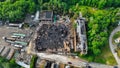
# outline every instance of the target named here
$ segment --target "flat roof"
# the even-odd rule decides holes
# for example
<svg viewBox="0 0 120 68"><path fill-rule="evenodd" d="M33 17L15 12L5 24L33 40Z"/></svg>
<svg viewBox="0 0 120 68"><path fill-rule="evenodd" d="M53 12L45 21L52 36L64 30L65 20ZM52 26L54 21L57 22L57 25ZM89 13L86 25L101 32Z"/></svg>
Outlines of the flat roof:
<svg viewBox="0 0 120 68"><path fill-rule="evenodd" d="M15 43L23 45L27 45L29 43L20 41L15 41Z"/></svg>
<svg viewBox="0 0 120 68"><path fill-rule="evenodd" d="M53 12L51 11L41 11L40 14L40 20L52 20L53 14Z"/></svg>

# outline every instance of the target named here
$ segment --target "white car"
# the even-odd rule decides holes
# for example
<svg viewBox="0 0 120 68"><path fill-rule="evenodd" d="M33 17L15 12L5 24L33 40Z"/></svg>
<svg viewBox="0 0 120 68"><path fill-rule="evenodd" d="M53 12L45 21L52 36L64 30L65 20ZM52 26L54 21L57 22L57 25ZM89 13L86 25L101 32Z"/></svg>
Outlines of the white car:
<svg viewBox="0 0 120 68"><path fill-rule="evenodd" d="M14 45L15 47L22 48L24 46L20 45Z"/></svg>

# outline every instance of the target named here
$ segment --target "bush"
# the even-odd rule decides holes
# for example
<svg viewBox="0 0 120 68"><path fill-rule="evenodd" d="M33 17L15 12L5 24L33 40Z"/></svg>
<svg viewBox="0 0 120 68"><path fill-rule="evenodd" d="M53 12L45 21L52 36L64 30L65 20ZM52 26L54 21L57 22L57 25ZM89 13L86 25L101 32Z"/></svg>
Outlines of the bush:
<svg viewBox="0 0 120 68"><path fill-rule="evenodd" d="M113 37L114 40L120 37L120 31L119 31L116 33L115 34Z"/></svg>
<svg viewBox="0 0 120 68"><path fill-rule="evenodd" d="M37 60L37 56L33 56L31 60L30 67L31 68L35 68L35 65Z"/></svg>

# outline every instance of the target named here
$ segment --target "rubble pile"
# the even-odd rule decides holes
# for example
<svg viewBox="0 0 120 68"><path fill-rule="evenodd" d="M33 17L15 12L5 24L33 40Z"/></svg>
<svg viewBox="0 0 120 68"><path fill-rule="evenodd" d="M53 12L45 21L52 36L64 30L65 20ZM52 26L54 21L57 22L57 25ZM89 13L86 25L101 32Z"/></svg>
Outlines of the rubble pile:
<svg viewBox="0 0 120 68"><path fill-rule="evenodd" d="M63 48L64 46L63 41L66 40L69 33L69 31L68 27L63 24L57 24L59 25L51 24L43 24L40 28L37 33L38 37L37 37L36 41L35 45L36 43L36 48L38 51L42 51L48 49L54 49Z"/></svg>

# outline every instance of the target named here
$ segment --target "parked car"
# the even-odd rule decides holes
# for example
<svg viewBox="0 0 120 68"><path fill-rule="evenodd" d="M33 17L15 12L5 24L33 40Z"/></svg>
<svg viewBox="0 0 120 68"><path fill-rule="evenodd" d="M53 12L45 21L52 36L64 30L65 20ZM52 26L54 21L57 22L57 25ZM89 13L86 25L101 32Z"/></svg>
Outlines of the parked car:
<svg viewBox="0 0 120 68"><path fill-rule="evenodd" d="M2 20L1 22L0 20L0 26L4 25L3 24Z"/></svg>
<svg viewBox="0 0 120 68"><path fill-rule="evenodd" d="M14 45L15 47L22 48L24 46L20 45Z"/></svg>

